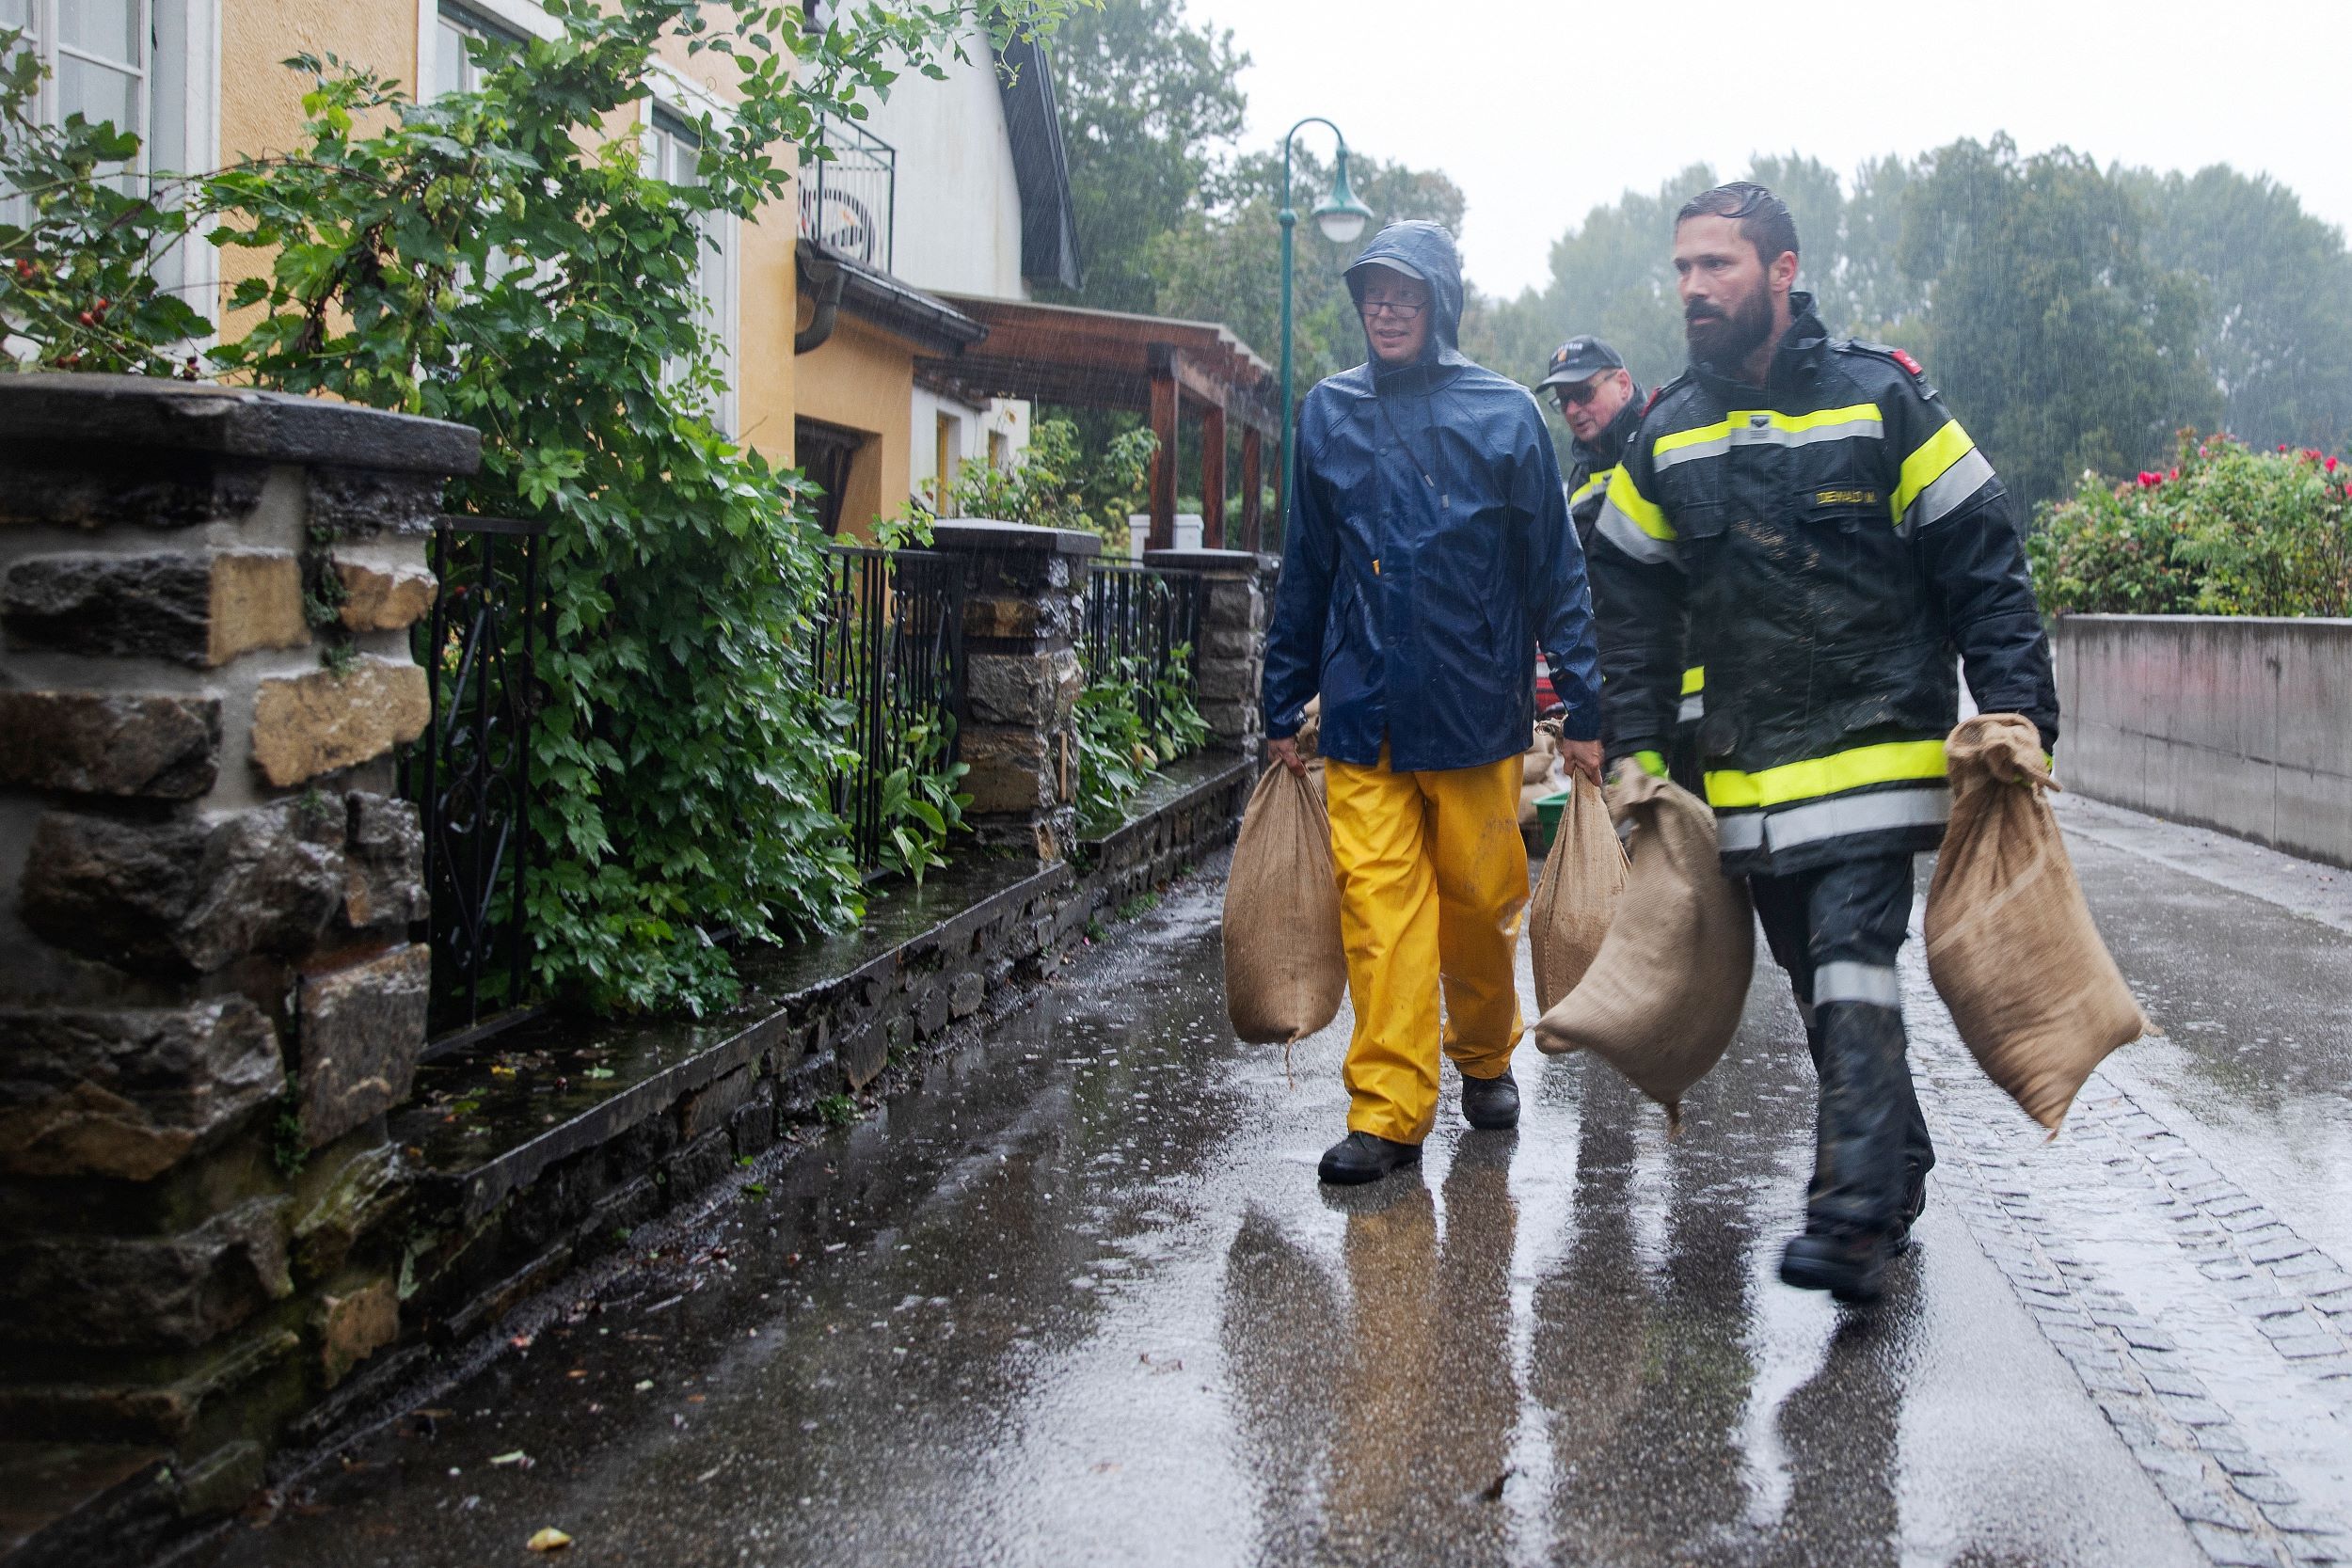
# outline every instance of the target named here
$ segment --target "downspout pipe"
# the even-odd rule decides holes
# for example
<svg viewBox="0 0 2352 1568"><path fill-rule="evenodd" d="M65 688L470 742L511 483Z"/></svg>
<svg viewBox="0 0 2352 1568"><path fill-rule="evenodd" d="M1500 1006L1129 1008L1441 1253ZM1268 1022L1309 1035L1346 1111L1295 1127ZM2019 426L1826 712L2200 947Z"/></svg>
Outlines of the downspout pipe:
<svg viewBox="0 0 2352 1568"><path fill-rule="evenodd" d="M834 331L848 276L847 269L836 261L819 254L800 257L797 269L803 287L815 289L816 309L807 326L797 331L792 348L796 356L813 352L826 342Z"/></svg>

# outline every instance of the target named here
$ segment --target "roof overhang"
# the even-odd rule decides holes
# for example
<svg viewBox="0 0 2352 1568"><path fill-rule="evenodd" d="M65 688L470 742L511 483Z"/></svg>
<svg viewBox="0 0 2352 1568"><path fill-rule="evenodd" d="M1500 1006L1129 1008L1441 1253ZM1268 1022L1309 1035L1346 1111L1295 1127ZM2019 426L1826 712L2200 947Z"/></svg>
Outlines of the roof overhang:
<svg viewBox="0 0 2352 1568"><path fill-rule="evenodd" d="M998 86L1020 198L1022 220L1022 274L1028 281L1074 290L1081 285L1082 266L1074 223L1074 204L1056 87L1049 55L1035 40L1015 36L999 55Z"/></svg>
<svg viewBox="0 0 2352 1568"><path fill-rule="evenodd" d="M1174 379L1189 402L1216 406L1243 426L1279 436L1272 367L1223 325L951 293L941 300L985 329L983 341L920 367L927 379L958 388L976 404L990 397L1009 397L1066 404L1149 411L1153 381Z"/></svg>
<svg viewBox="0 0 2352 1568"><path fill-rule="evenodd" d="M842 257L805 238L798 240L796 253L804 292L812 288L811 274L837 266L844 276L840 309L915 345L919 355L952 355L987 337L990 328L945 299L913 288L889 274Z"/></svg>

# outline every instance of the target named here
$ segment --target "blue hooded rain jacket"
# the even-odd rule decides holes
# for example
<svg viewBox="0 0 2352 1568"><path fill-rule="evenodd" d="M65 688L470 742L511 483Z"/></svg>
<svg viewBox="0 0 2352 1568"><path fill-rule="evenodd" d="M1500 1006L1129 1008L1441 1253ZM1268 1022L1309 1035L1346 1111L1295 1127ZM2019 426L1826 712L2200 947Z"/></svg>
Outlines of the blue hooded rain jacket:
<svg viewBox="0 0 2352 1568"><path fill-rule="evenodd" d="M1369 267L1400 261L1431 289L1431 331L1419 362L1391 369L1373 359L1313 387L1300 408L1282 572L1265 658L1263 698L1269 736L1286 738L1300 730L1305 704L1321 691L1320 752L1349 764L1376 765L1384 737L1398 772L1486 766L1528 749L1534 710L1531 652L1540 643L1572 740L1600 736L1597 656L1583 556L1568 516L1554 449L1535 401L1521 386L1469 361L1456 347L1464 293L1454 240L1439 225L1411 220L1385 228L1347 272L1359 298Z"/></svg>

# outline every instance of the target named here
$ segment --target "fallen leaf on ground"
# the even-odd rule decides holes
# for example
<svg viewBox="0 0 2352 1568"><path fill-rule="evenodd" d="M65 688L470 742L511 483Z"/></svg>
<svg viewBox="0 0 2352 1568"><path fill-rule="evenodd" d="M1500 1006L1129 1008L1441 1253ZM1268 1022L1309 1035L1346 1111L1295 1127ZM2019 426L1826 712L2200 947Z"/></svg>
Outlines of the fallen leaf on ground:
<svg viewBox="0 0 2352 1568"><path fill-rule="evenodd" d="M571 1536L562 1530L550 1527L539 1529L527 1542L528 1549L535 1552L549 1553L565 1549L573 1544Z"/></svg>
<svg viewBox="0 0 2352 1568"><path fill-rule="evenodd" d="M492 1457L486 1462L493 1466L505 1466L525 1465L529 1462L527 1454L524 1450L516 1449Z"/></svg>

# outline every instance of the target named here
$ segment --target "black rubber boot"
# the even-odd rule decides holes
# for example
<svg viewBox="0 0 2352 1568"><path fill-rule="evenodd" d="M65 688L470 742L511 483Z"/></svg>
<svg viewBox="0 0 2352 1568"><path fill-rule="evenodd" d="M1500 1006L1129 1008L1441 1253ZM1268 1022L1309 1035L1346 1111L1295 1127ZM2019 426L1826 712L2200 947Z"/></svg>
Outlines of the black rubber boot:
<svg viewBox="0 0 2352 1568"><path fill-rule="evenodd" d="M1520 1099L1512 1072L1507 1069L1492 1079L1480 1079L1463 1075L1460 1105L1465 1118L1473 1130L1502 1131L1516 1128L1519 1119Z"/></svg>
<svg viewBox="0 0 2352 1568"><path fill-rule="evenodd" d="M1809 1229L1786 1244L1779 1273L1785 1284L1801 1289L1828 1291L1837 1301L1859 1305L1876 1300L1882 1292L1883 1273L1892 1251L1889 1236L1828 1227Z"/></svg>
<svg viewBox="0 0 2352 1568"><path fill-rule="evenodd" d="M1896 1229L1889 1241L1889 1256L1899 1256L1908 1251L1912 1244L1912 1227L1924 1211L1926 1170L1907 1158L1905 1188Z"/></svg>
<svg viewBox="0 0 2352 1568"><path fill-rule="evenodd" d="M1349 1185L1372 1182L1406 1165L1418 1165L1422 1152L1419 1145L1395 1142L1363 1132L1352 1132L1324 1153L1319 1167L1319 1180L1327 1183Z"/></svg>

